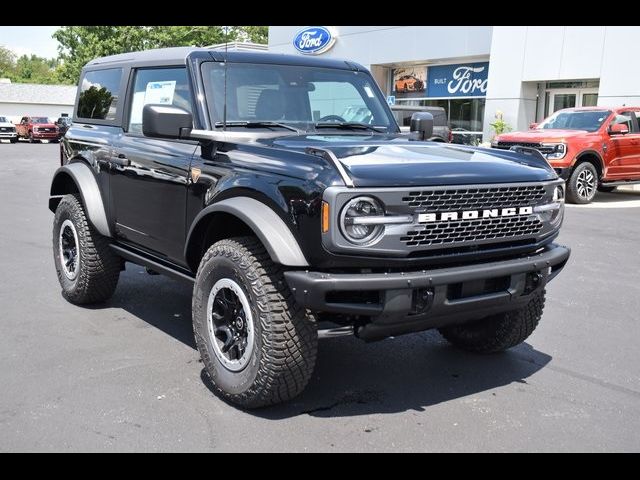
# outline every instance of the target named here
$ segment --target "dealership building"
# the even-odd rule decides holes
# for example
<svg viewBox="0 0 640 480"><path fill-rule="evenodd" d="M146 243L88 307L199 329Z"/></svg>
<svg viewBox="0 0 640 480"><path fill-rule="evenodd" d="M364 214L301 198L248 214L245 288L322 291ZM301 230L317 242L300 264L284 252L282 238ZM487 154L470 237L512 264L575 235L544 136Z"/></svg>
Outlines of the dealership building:
<svg viewBox="0 0 640 480"><path fill-rule="evenodd" d="M72 114L77 90L76 86L29 84L12 83L5 79L0 79L0 115L17 124L23 116L39 116L48 117L54 120L61 116Z"/></svg>
<svg viewBox="0 0 640 480"><path fill-rule="evenodd" d="M315 55L353 60L370 69L390 104L413 106L442 106L446 111L451 127L460 138L489 140L494 132L490 126L499 111L513 130L521 130L561 108L587 106L640 105L640 64L629 57L627 46L634 45L640 34L640 27L601 26L419 26L269 26L269 51L300 55Z"/></svg>

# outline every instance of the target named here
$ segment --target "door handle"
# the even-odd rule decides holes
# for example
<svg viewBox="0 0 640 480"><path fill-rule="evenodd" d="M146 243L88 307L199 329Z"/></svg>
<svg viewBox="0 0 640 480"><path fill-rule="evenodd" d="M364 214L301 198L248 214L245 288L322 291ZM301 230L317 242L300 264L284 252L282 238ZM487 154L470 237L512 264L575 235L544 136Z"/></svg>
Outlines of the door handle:
<svg viewBox="0 0 640 480"><path fill-rule="evenodd" d="M123 167L128 166L130 165L130 161L124 154L120 154L116 156L112 156L110 159L110 163L116 165Z"/></svg>

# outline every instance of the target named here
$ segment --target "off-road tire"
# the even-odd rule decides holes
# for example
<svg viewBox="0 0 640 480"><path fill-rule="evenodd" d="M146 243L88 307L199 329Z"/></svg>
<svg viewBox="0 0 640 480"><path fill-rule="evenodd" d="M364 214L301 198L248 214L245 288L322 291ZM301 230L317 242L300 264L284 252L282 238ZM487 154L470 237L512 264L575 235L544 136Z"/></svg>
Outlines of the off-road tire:
<svg viewBox="0 0 640 480"><path fill-rule="evenodd" d="M31 132L29 132L28 139L29 143L35 143L35 138L34 140L33 133Z"/></svg>
<svg viewBox="0 0 640 480"><path fill-rule="evenodd" d="M230 402L245 408L257 408L286 401L301 393L313 373L317 351L317 329L316 320L295 302L284 279L282 266L274 263L259 240L254 237L237 237L217 242L208 249L200 263L195 282L192 306L194 336L207 374L217 395ZM215 353L207 324L207 305L209 295L215 283L222 278L231 278L243 289L252 311L254 331L254 347L247 364L241 371L233 372L225 367Z"/></svg>
<svg viewBox="0 0 640 480"><path fill-rule="evenodd" d="M617 187L615 186L605 186L601 185L598 187L598 191L606 193L610 193L616 190Z"/></svg>
<svg viewBox="0 0 640 480"><path fill-rule="evenodd" d="M75 304L88 304L102 302L110 298L116 289L121 268L121 259L109 247L109 239L99 234L88 220L83 206L78 195L72 194L63 197L58 206L55 213L53 228L53 251L56 270L64 298ZM60 229L65 220L70 220L76 229L79 245L79 260L77 276L72 281L67 277L63 270L59 251Z"/></svg>
<svg viewBox="0 0 640 480"><path fill-rule="evenodd" d="M18 137L14 137L16 138L11 138L10 141L10 143L14 144L18 142Z"/></svg>
<svg viewBox="0 0 640 480"><path fill-rule="evenodd" d="M596 168L591 162L583 162L574 168L569 178L566 183L567 189L566 198L569 203L578 204L589 204L593 199L597 191L598 173ZM580 196L578 192L578 183L580 175L585 171L590 172L593 176L595 182L592 196L586 198Z"/></svg>
<svg viewBox="0 0 640 480"><path fill-rule="evenodd" d="M525 307L517 310L491 316L481 320L467 324L456 325L438 329L443 337L455 346L467 351L485 354L501 352L520 344L526 340L536 328L542 315L545 301L545 290L534 296Z"/></svg>

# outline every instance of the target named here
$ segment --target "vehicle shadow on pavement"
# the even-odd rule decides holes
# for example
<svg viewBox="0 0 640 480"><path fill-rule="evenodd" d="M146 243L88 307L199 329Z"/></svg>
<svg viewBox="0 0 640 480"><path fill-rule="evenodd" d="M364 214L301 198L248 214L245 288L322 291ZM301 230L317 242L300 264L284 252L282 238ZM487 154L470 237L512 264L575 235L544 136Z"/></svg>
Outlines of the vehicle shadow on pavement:
<svg viewBox="0 0 640 480"><path fill-rule="evenodd" d="M285 404L246 412L265 419L279 420L306 414L317 417L341 417L410 411L422 411L431 406L485 392L516 382L526 384L526 379L545 366L552 357L535 349L526 343L502 354L483 356L466 353L451 347L435 332L426 332L367 344L356 338L321 339L316 369L305 391L297 398ZM203 370L201 378L211 390L211 384ZM494 397L501 392L491 392Z"/></svg>
<svg viewBox="0 0 640 480"><path fill-rule="evenodd" d="M618 189L613 192L597 192L594 198L593 202L594 204L603 203L622 202L627 201L640 200L640 191L634 190L626 190Z"/></svg>
<svg viewBox="0 0 640 480"><path fill-rule="evenodd" d="M191 301L193 286L186 282L176 281L161 275L148 275L143 267L127 263L125 272L121 273L118 287L113 297L103 305L88 308L119 308L131 314L192 348L196 349L191 320Z"/></svg>
<svg viewBox="0 0 640 480"><path fill-rule="evenodd" d="M503 354L489 355L475 355L453 348L435 330L366 344L353 336L320 340L315 371L306 389L300 396L285 404L246 412L265 419L278 420L307 414L318 417L336 417L401 412L410 410L421 411L430 406L484 392L516 382L526 384L526 379L542 368L551 360L550 356L525 343ZM128 263L114 297L101 308L120 308L167 334L191 348L195 349L191 321L191 285L161 276L150 276L140 267ZM213 391L210 381L202 370L201 377L208 390Z"/></svg>

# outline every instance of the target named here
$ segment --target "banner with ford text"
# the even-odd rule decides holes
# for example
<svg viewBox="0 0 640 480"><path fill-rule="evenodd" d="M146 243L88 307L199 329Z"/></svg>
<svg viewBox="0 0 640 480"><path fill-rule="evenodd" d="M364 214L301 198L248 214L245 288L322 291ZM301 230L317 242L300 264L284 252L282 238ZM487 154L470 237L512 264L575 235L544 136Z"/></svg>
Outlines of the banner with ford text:
<svg viewBox="0 0 640 480"><path fill-rule="evenodd" d="M486 96L488 77L489 62L478 62L480 63L458 64L451 65L429 66L427 74L427 96L444 98L449 97L473 97Z"/></svg>

